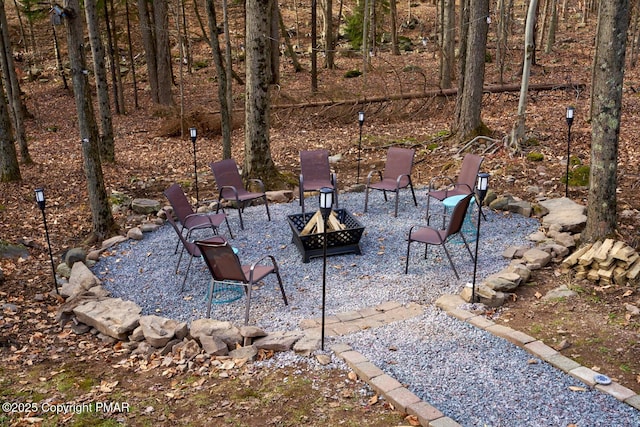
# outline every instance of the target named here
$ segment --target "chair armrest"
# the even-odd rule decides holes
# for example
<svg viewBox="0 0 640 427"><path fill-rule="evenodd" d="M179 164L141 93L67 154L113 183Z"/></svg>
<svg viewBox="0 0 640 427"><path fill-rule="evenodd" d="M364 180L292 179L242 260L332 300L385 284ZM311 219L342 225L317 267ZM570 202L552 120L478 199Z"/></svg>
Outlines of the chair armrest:
<svg viewBox="0 0 640 427"><path fill-rule="evenodd" d="M232 191L234 194L236 201L238 198L238 193L237 189L233 186L223 186L219 188L219 199L222 199L222 194L223 190L228 189L232 190Z"/></svg>
<svg viewBox="0 0 640 427"><path fill-rule="evenodd" d="M374 169L375 170L371 170L367 176L367 187L371 182L372 177L373 179L374 174L377 174L379 178L380 181L382 181L382 173L380 170Z"/></svg>
<svg viewBox="0 0 640 427"><path fill-rule="evenodd" d="M337 174L335 172L331 172L331 181L333 185L335 190L337 191L337 184L338 186L337 179Z"/></svg>
<svg viewBox="0 0 640 427"><path fill-rule="evenodd" d="M438 175L440 176L435 176L431 179L429 184L428 191L431 191L435 189L434 184L435 183L439 181L448 181L448 185L452 186L456 185L454 180L452 177L443 175Z"/></svg>
<svg viewBox="0 0 640 427"><path fill-rule="evenodd" d="M199 217L204 217L208 219L210 225L217 226L212 220L212 216L222 215L226 216L226 214L224 213L220 214L209 212L203 212L201 213L194 213L186 216L184 220L185 224L186 227L186 225L189 221L190 218ZM204 224L197 228L204 228L209 226Z"/></svg>
<svg viewBox="0 0 640 427"><path fill-rule="evenodd" d="M256 266L264 261L268 259L270 260L274 268L274 271L279 271L279 268L274 256L270 255L266 255L258 260L251 264L250 268L249 277L250 282L253 282L253 273Z"/></svg>
<svg viewBox="0 0 640 427"><path fill-rule="evenodd" d="M410 174L402 174L398 176L396 180L396 187L399 188L400 188L402 178L405 177L408 179L409 183L411 183L411 178Z"/></svg>

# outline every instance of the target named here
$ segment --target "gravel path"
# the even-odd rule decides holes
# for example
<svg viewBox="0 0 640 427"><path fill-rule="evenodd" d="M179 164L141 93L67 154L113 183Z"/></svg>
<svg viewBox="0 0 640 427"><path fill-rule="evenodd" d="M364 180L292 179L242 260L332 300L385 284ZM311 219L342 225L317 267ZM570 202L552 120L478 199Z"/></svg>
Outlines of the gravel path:
<svg viewBox="0 0 640 427"><path fill-rule="evenodd" d="M448 245L461 279L456 279L441 248L430 248L428 260L424 261L422 246L413 244L408 274L404 274L407 231L412 224L424 224L425 190L417 190L419 208L414 207L407 193L401 195L398 219L393 217L393 197L384 204L381 191L370 194L369 213L363 215L364 193L340 194L340 208L345 208L366 227L361 242L362 255L343 255L327 258L326 315L375 306L387 301L414 302L427 306L423 316L340 338L410 389L414 393L465 426L565 426L571 423L581 426L640 426L640 412L608 395L596 391L545 363L531 363L531 355L504 340L448 316L431 304L441 295L459 293L465 283L472 280L474 265L462 244L452 243ZM250 321L268 331L299 329L300 320L320 317L322 313L322 258L315 258L306 264L291 239L292 235L286 217L300 212L298 203L270 205L272 221L267 222L264 206L248 207L243 214L245 230L240 230L237 211L228 211L235 239L228 239L237 248L242 263L250 263L267 254L273 254L279 263L290 305L284 306L275 278L268 278L265 285L253 294ZM210 276L201 259L194 259L184 293L180 289L187 262L183 259L179 276L174 274L178 256L173 254L177 238L170 226L165 226L140 241L121 244L95 266L94 271L113 295L133 300L143 308L143 314L155 314L187 322L207 315L205 296ZM508 264L501 254L508 245L527 244L526 237L540 225L537 220L486 210L487 221L482 221L477 277L478 281ZM244 316L244 300L213 306L211 317L241 324ZM270 364L287 364L298 357L288 353L278 355ZM316 209L315 199L308 198L306 205L308 211ZM586 388L584 392L570 391L570 384ZM475 225L471 224L468 237L475 238ZM432 213L442 207L432 203ZM328 337L327 347L336 341ZM224 226L221 234L229 237Z"/></svg>

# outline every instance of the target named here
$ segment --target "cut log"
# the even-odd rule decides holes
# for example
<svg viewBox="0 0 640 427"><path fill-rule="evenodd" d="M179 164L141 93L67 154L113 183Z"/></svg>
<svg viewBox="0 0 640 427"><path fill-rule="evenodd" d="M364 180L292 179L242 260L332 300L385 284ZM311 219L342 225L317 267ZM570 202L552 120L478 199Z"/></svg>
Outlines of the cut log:
<svg viewBox="0 0 640 427"><path fill-rule="evenodd" d="M593 244L587 244L578 249L572 254L565 259L562 264L567 267L571 267L578 263L579 258L592 248Z"/></svg>
<svg viewBox="0 0 640 427"><path fill-rule="evenodd" d="M330 215L328 219L328 231L336 231L344 229L344 225L339 222L339 221L335 215Z"/></svg>
<svg viewBox="0 0 640 427"><path fill-rule="evenodd" d="M637 259L633 264L628 271L626 276L629 280L633 280L637 278L640 273L640 259Z"/></svg>
<svg viewBox="0 0 640 427"><path fill-rule="evenodd" d="M613 248L615 241L612 239L605 239L605 240L600 247L597 252L593 255L593 259L599 263L603 262L608 258L610 250Z"/></svg>
<svg viewBox="0 0 640 427"><path fill-rule="evenodd" d="M321 217L321 215L319 211L313 215L305 226L300 232L300 235L303 235L314 234L314 230L316 229L317 223L317 217Z"/></svg>
<svg viewBox="0 0 640 427"><path fill-rule="evenodd" d="M612 250L612 256L618 260L625 261L631 263L637 259L638 255L637 251L628 245L624 245L624 246L616 251Z"/></svg>
<svg viewBox="0 0 640 427"><path fill-rule="evenodd" d="M596 241L589 250L579 257L578 263L581 265L589 265L592 263L594 255L598 250L602 244L602 242L600 241Z"/></svg>

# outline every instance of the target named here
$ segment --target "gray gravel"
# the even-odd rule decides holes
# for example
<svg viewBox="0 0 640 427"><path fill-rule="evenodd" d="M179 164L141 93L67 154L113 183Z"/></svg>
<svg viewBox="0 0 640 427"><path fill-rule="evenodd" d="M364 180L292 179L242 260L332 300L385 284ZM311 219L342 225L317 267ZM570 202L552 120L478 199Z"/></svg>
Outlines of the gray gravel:
<svg viewBox="0 0 640 427"><path fill-rule="evenodd" d="M504 340L450 317L433 307L432 303L442 294L459 293L465 283L472 281L474 265L462 244L448 245L461 278L456 279L441 248L432 247L425 262L421 245L413 244L408 274L404 274L407 231L412 224L424 224L425 191L417 190L419 208L414 207L407 193L402 193L398 218L393 218L393 197L384 204L381 191L371 193L368 214L363 214L364 195L359 193L340 194L340 208L346 208L366 227L361 242L362 255L343 255L327 258L326 315L375 306L387 301L412 302L427 305L425 313L419 317L340 338L420 397L465 426L565 426L571 423L581 426L640 426L640 412L603 393L594 390L543 362L532 363L530 354ZM238 249L241 261L248 264L267 254L273 254L279 263L289 301L289 307L284 306L274 277L267 279L265 285L253 294L250 321L268 331L299 329L300 320L320 317L322 313L322 258L315 258L306 264L291 239L292 235L286 217L300 212L298 203L270 205L272 221L267 222L264 206L248 207L243 214L245 230L240 230L237 211L228 212L235 239L228 239ZM173 254L177 238L169 225L139 241L121 244L95 266L94 271L113 295L133 300L143 308L143 314L155 314L187 322L206 316L206 291L211 278L202 260L194 259L184 292L180 292L186 261L182 261L180 274L174 274L178 256ZM509 245L528 244L526 237L540 225L537 220L485 210L487 221L482 220L477 281L501 269L508 263L500 254ZM212 317L241 324L244 317L244 300L212 306ZM278 365L299 361L299 357L286 352L267 363ZM315 210L315 200L308 198L306 204L308 210ZM570 385L585 387L585 392L570 391ZM468 237L474 238L476 225L470 224ZM327 337L327 348L337 340ZM432 212L441 207L432 203ZM330 366L344 367L337 361ZM221 234L229 237L224 227Z"/></svg>

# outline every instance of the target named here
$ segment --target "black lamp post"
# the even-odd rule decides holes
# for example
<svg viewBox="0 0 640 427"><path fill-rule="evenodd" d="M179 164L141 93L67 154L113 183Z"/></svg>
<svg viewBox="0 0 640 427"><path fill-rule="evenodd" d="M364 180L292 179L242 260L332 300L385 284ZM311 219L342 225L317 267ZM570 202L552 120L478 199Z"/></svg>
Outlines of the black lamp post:
<svg viewBox="0 0 640 427"><path fill-rule="evenodd" d="M570 157L571 126L573 122L574 116L574 107L570 106L566 110L566 120L568 127L567 150L566 178L565 197L568 197L569 171Z"/></svg>
<svg viewBox="0 0 640 427"><path fill-rule="evenodd" d="M194 173L195 177L196 202L196 205L200 204L199 203L198 182L197 171L196 146L197 132L197 131L195 127L191 127L190 130L190 136L193 146Z"/></svg>
<svg viewBox="0 0 640 427"><path fill-rule="evenodd" d="M478 199L478 208L479 212L478 214L476 236L475 247L474 266L472 288L472 303L476 303L476 278L478 258L478 252L480 233L480 227L482 215L482 206L487 193L489 174L483 172L478 174L476 189L476 196Z"/></svg>
<svg viewBox="0 0 640 427"><path fill-rule="evenodd" d="M56 278L55 269L48 230L45 211L46 201L43 188L36 188L35 191L35 195L36 201L39 207L42 212L45 231L49 254L52 270L53 279L55 288L58 294L58 286Z"/></svg>
<svg viewBox="0 0 640 427"><path fill-rule="evenodd" d="M360 170L361 152L362 130L365 118L365 115L364 111L358 111L359 133L358 153L357 164L357 183L359 183Z"/></svg>
<svg viewBox="0 0 640 427"><path fill-rule="evenodd" d="M326 280L326 269L327 247L327 219L331 213L333 201L333 188L324 187L319 190L319 202L320 210L323 220L323 261L322 284L322 313L321 336L321 349L324 350L325 322Z"/></svg>

